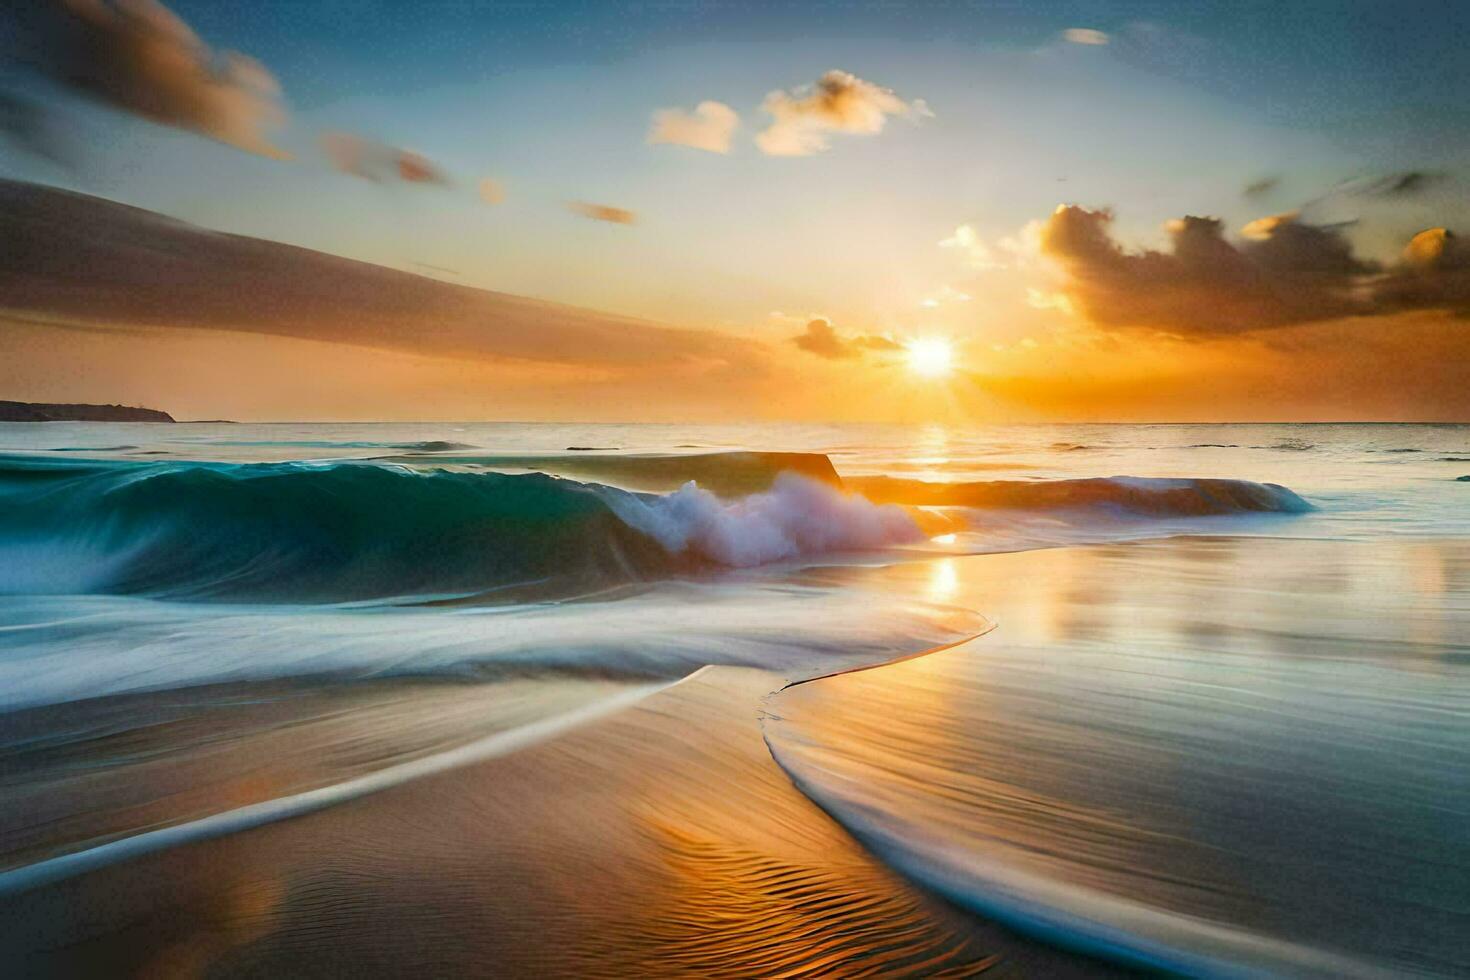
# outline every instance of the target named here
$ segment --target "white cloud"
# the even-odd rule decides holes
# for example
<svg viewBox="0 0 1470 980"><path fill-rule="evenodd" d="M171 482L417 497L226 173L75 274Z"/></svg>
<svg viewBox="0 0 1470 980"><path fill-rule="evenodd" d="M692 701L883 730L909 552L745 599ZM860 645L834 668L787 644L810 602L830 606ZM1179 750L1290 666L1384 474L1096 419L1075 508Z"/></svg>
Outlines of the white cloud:
<svg viewBox="0 0 1470 980"><path fill-rule="evenodd" d="M1075 308L1066 294L1057 292L1049 292L1033 287L1028 286L1026 290L1027 296L1027 304L1034 309L1043 310L1055 310L1070 316L1075 314Z"/></svg>
<svg viewBox="0 0 1470 980"><path fill-rule="evenodd" d="M1098 46L1107 45L1111 39L1109 35L1102 31L1090 28L1082 28L1074 27L1064 31L1062 36L1065 41L1075 44L1091 46Z"/></svg>
<svg viewBox="0 0 1470 980"><path fill-rule="evenodd" d="M967 302L973 299L971 295L950 285L944 285L934 293L921 300L919 304L923 309L936 309L943 305L955 303Z"/></svg>
<svg viewBox="0 0 1470 980"><path fill-rule="evenodd" d="M772 91L761 106L772 118L772 123L755 138L763 153L775 156L808 156L828 150L830 133L875 134L881 132L888 118L895 115L932 117L933 113L923 101L906 102L892 91L843 71L833 70L825 73L815 84L790 91Z"/></svg>
<svg viewBox="0 0 1470 980"><path fill-rule="evenodd" d="M939 242L940 247L957 250L963 255L966 265L974 269L981 270L1003 268L1005 264L997 258L993 249L979 237L973 226L965 224L956 228L953 235Z"/></svg>
<svg viewBox="0 0 1470 980"><path fill-rule="evenodd" d="M739 124L739 117L735 110L722 102L706 100L699 103L691 113L677 107L655 111L647 140L648 144L675 144L722 154L729 152L733 135Z"/></svg>

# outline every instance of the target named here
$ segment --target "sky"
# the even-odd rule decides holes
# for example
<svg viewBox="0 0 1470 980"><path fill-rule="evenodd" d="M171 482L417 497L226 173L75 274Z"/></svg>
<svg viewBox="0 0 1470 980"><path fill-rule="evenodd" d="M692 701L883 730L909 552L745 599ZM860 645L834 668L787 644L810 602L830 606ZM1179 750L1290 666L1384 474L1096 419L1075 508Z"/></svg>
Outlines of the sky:
<svg viewBox="0 0 1470 980"><path fill-rule="evenodd" d="M543 346L449 352L403 337L364 344L302 330L268 338L249 323L211 325L205 333L136 322L114 333L14 326L0 341L0 397L172 401L186 414L259 418L780 418L889 420L1466 418L1470 411L1470 257L1453 230L1466 227L1470 148L1470 7L1456 4L1308 3L437 3L46 0L0 35L0 176L82 191L215 229L295 245L437 279L709 334L730 353L719 371L676 344L637 371L617 357L589 376L584 353ZM251 349L251 390L180 382L220 345ZM914 345L944 345L949 370L922 364Z"/></svg>

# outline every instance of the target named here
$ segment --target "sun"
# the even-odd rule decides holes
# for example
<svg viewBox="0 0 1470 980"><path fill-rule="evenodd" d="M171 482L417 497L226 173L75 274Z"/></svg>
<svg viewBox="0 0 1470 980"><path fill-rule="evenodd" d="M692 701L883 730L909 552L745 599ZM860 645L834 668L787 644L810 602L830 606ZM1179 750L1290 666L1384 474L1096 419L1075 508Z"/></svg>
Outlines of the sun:
<svg viewBox="0 0 1470 980"><path fill-rule="evenodd" d="M947 376L953 370L953 349L949 341L937 338L911 340L906 346L909 370L922 377L935 378Z"/></svg>

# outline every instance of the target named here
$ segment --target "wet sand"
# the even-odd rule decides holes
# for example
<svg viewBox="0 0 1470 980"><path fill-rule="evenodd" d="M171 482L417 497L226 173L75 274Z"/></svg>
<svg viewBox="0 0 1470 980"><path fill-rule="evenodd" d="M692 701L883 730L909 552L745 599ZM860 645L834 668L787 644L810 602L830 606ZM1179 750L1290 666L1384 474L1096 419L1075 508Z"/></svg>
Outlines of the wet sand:
<svg viewBox="0 0 1470 980"><path fill-rule="evenodd" d="M8 803L0 812L0 895L14 887L14 880L75 859L114 863L104 851L159 849L182 838L220 835L208 826L229 815L275 803L283 814L305 810L283 804L306 797L326 806L359 791L407 781L441 760L506 754L525 742L519 735L572 726L585 716L613 710L659 685L549 672L471 683L413 679L355 681L335 684L315 679L219 685L66 702L0 715L0 791ZM267 822L260 813L246 824Z"/></svg>
<svg viewBox="0 0 1470 980"><path fill-rule="evenodd" d="M0 941L13 975L254 976L304 975L695 976L831 976L1104 975L1107 968L1023 940L916 889L882 866L789 784L762 743L759 712L764 697L784 682L779 674L744 668L710 668L620 713L524 751L403 784L368 797L249 831L172 848L0 900Z"/></svg>

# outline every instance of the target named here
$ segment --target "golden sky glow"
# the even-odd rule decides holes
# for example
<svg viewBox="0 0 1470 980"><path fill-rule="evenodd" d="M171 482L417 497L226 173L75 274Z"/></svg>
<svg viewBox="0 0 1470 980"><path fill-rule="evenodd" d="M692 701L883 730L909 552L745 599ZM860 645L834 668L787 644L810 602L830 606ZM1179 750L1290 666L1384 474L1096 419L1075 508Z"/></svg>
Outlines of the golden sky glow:
<svg viewBox="0 0 1470 980"><path fill-rule="evenodd" d="M1341 67L1262 54L1221 20L1202 36L1154 20L1088 29L1040 20L1003 43L936 44L933 30L829 37L821 23L771 22L781 41L714 41L705 27L592 60L559 49L539 7L526 35L489 30L474 46L505 44L506 64L490 77L456 44L417 66L400 37L447 26L383 9L357 55L300 63L272 14L241 10L236 37L194 37L200 6L181 1L136 15L63 16L29 67L68 98L38 88L0 91L17 108L1 124L0 239L25 240L24 263L0 271L0 398L146 402L182 415L255 419L337 418L790 419L903 421L1315 419L1457 420L1470 416L1470 249L1454 228L1469 218L1462 148L1408 138L1434 122L1398 108L1356 128L1303 95L1290 127L1260 110L1260 99L1278 110ZM1410 72L1367 63L1333 85L1344 100L1408 85L1385 105L1460 104L1458 73L1435 71L1426 94ZM1250 58L1302 77L1247 97ZM215 50L248 52L221 78L198 68ZM238 352L228 377L193 359L203 350ZM658 22L632 28L625 10L607 36L662 37ZM1432 46L1454 32L1425 31L1415 44ZM116 55L79 68L76 51ZM327 12L315 41L338 37ZM100 199L68 197L41 185L64 186ZM419 82L392 86L394 65ZM163 61L133 55L164 45ZM1315 29L1351 31L1338 17Z"/></svg>

